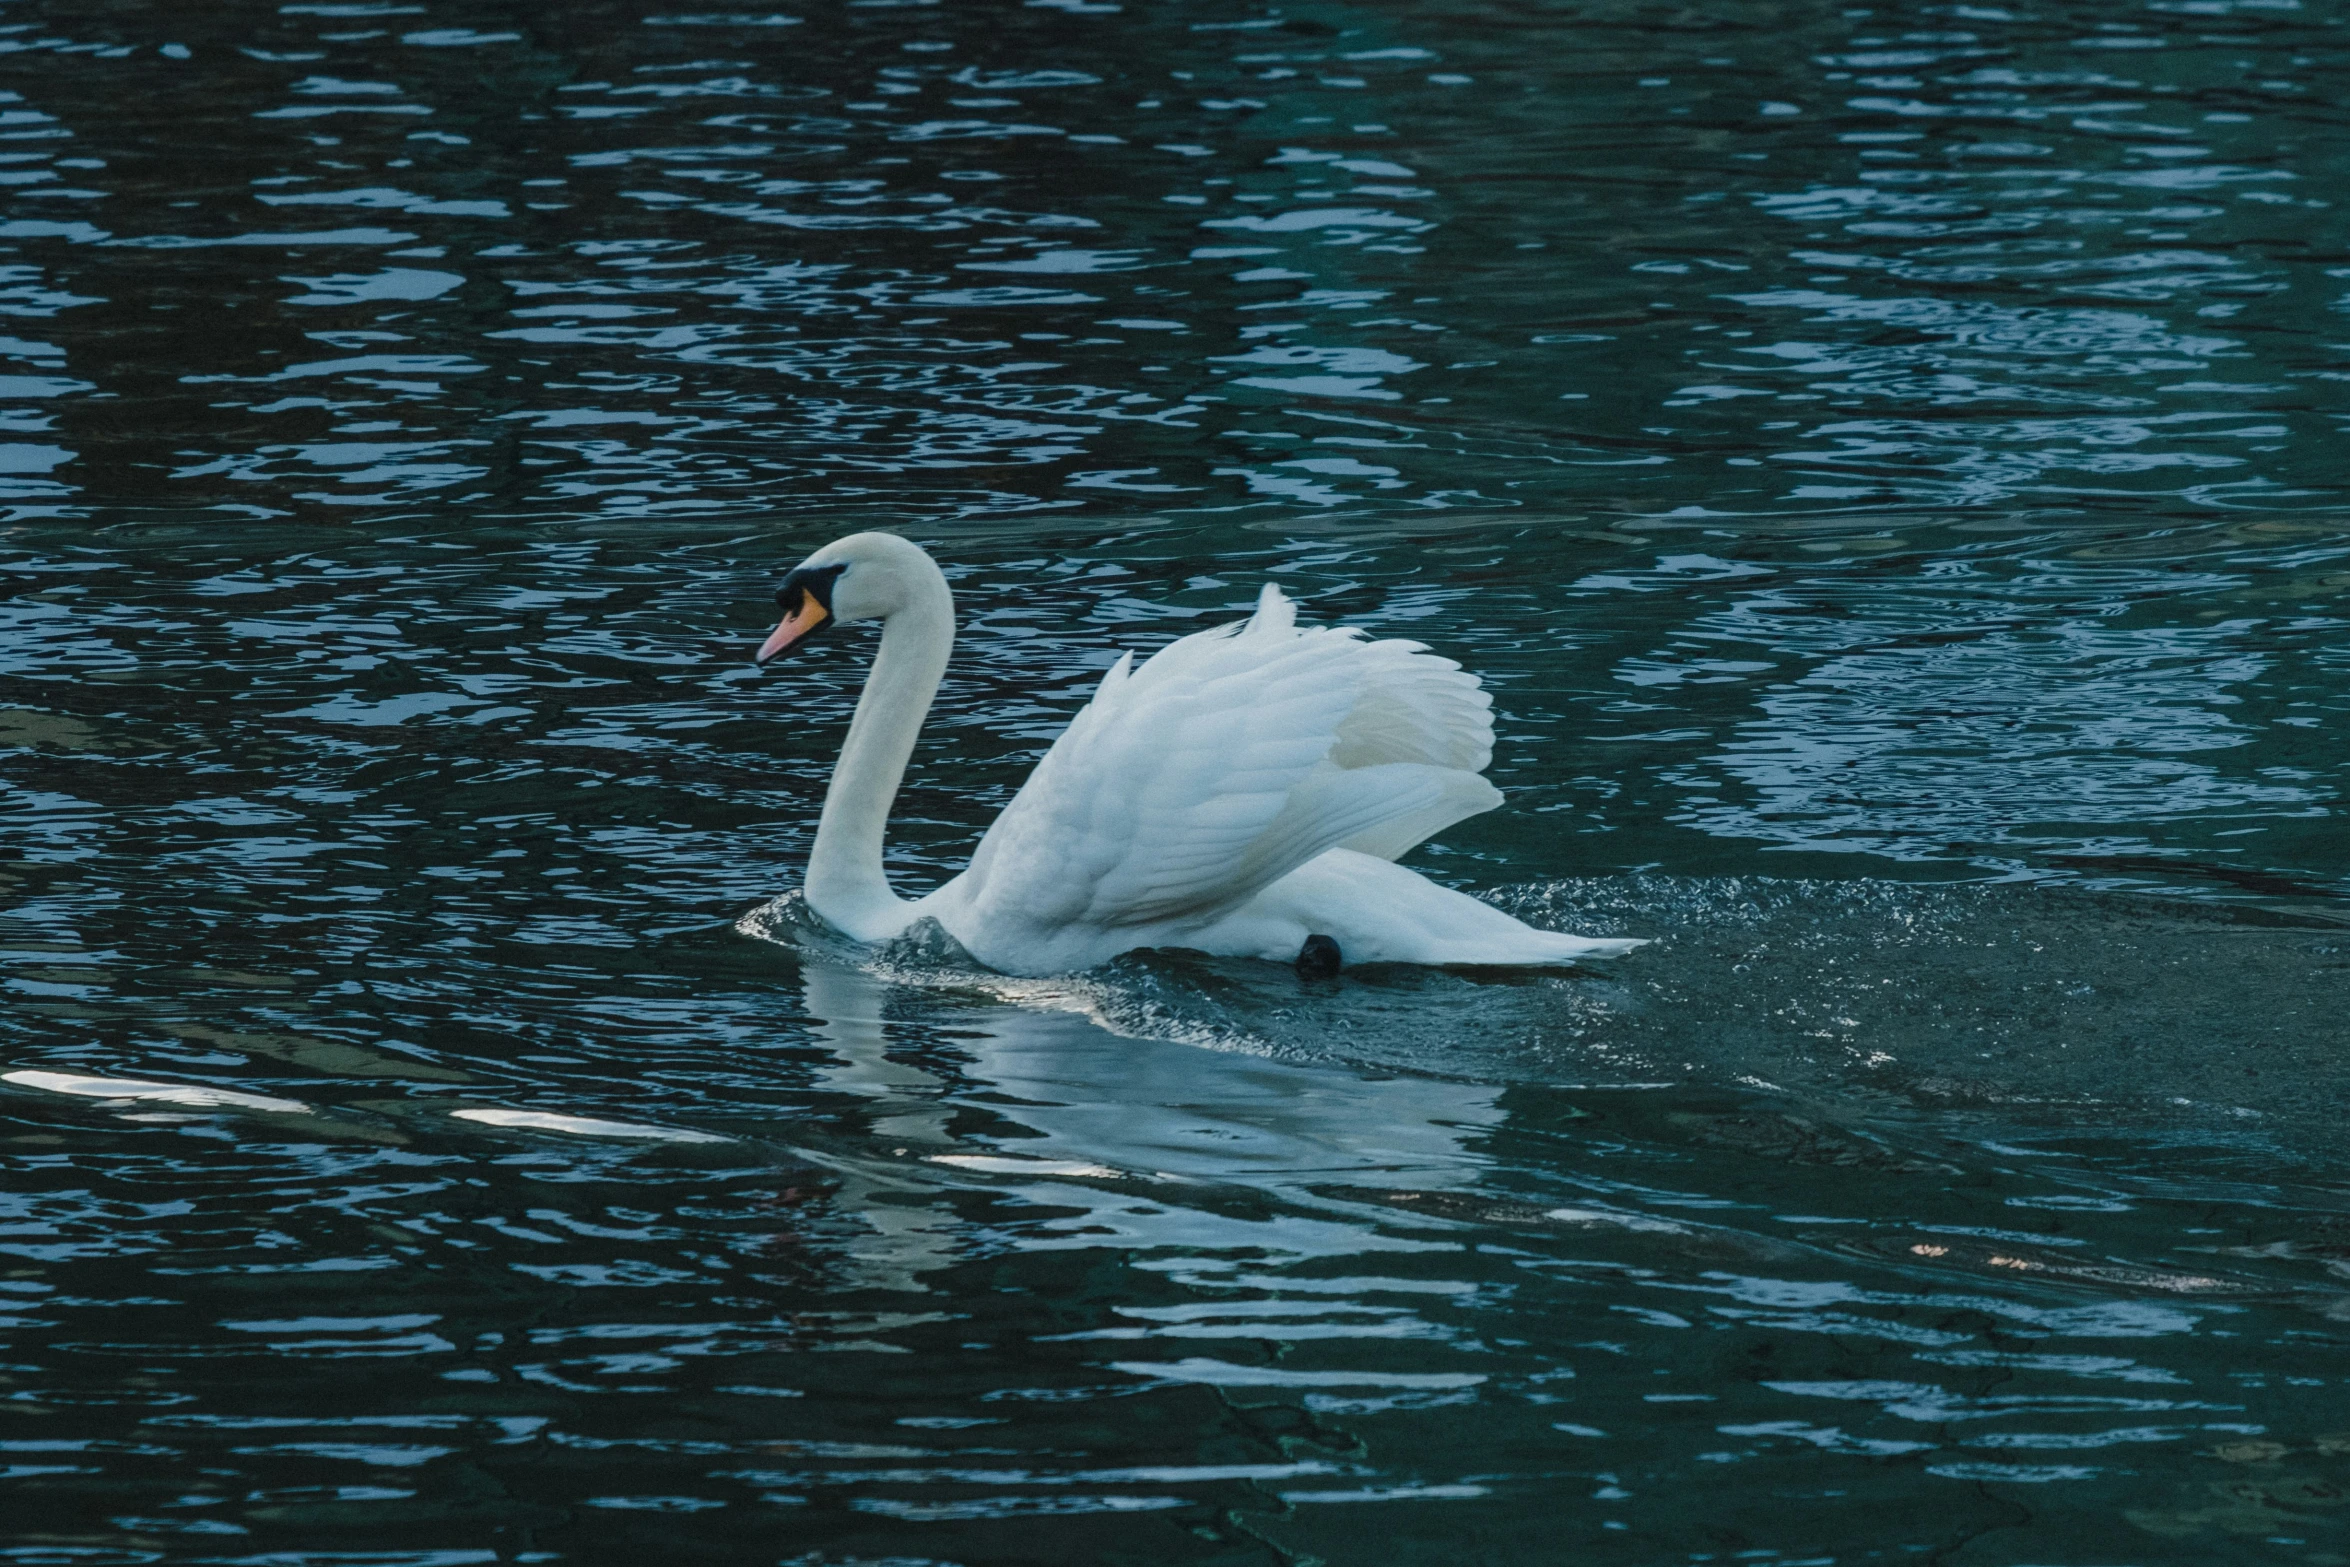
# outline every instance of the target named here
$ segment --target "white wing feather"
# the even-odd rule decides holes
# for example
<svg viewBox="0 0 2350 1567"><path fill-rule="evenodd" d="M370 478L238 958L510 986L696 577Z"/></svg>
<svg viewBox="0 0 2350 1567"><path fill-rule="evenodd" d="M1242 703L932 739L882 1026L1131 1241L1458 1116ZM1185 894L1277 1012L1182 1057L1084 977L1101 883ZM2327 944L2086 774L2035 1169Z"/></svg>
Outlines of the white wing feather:
<svg viewBox="0 0 2350 1567"><path fill-rule="evenodd" d="M1339 729L1339 742L1330 759L1340 767L1360 767L1385 762L1418 762L1479 774L1490 763L1493 746L1492 702L1478 679L1453 661L1427 652L1420 644L1396 639L1359 644L1357 655L1367 674L1362 698Z"/></svg>
<svg viewBox="0 0 2350 1567"><path fill-rule="evenodd" d="M1213 920L1326 850L1344 845L1391 859L1441 827L1499 803L1499 794L1475 774L1491 758L1491 705L1474 676L1406 641L1368 641L1352 629L1297 629L1293 604L1268 584L1251 620L1181 638L1137 668L1123 656L985 836L963 878L959 897L982 929L1130 926Z"/></svg>

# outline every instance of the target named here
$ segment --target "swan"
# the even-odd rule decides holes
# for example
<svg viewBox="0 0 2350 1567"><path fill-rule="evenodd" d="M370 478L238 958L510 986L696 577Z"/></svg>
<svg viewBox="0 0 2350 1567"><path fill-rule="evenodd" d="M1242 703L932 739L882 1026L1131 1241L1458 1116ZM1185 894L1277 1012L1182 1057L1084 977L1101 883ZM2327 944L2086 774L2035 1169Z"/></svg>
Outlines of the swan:
<svg viewBox="0 0 2350 1567"><path fill-rule="evenodd" d="M1411 641L1373 640L1354 628L1299 628L1292 600L1267 583L1250 618L1180 638L1139 664L1125 652L987 831L963 872L920 899L900 899L883 872L885 822L955 641L954 598L941 568L917 545L892 533L862 532L827 543L785 576L775 597L785 616L755 654L761 667L836 624L880 619L880 641L826 795L804 879L804 899L818 917L860 943L884 943L931 918L983 965L1015 976L1078 972L1135 948L1172 947L1297 963L1302 973L1329 974L1345 964L1556 965L1624 952L1644 943L1541 931L1393 862L1437 831L1500 804L1500 792L1479 775L1492 755L1491 702L1476 677Z"/></svg>

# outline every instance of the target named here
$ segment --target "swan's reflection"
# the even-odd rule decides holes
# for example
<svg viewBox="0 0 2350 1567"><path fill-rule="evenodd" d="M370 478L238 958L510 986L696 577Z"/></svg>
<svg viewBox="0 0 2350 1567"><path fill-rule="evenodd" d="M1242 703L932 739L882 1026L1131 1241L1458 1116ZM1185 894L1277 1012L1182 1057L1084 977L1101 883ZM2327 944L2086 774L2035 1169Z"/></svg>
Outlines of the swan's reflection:
<svg viewBox="0 0 2350 1567"><path fill-rule="evenodd" d="M875 1136L887 1138L894 1132L917 1141L938 1141L944 1116L934 1102L944 1087L943 1079L912 1064L890 1059L884 1015L888 987L856 969L809 959L802 969L802 993L816 1033L839 1058L839 1064L819 1070L817 1084L826 1090L891 1101L911 1101L906 1111L886 1113L871 1124Z"/></svg>
<svg viewBox="0 0 2350 1567"><path fill-rule="evenodd" d="M851 1243L841 1261L850 1281L859 1286L898 1291L921 1291L920 1274L953 1263L959 1224L924 1199L925 1187L886 1150L899 1147L922 1148L943 1142L950 1109L943 1101L944 1081L919 1067L890 1059L884 1015L886 988L856 969L808 958L802 963L802 994L815 1031L838 1060L817 1072L818 1087L880 1101L869 1130L883 1154L828 1159L843 1181L836 1202L867 1225L871 1233Z"/></svg>
<svg viewBox="0 0 2350 1567"><path fill-rule="evenodd" d="M1140 1250L1237 1246L1297 1256L1416 1249L1422 1244L1375 1232L1355 1205L1328 1196L1328 1187L1455 1188L1476 1182L1488 1163L1470 1144L1502 1121L1498 1087L1414 1078L1372 1078L1339 1067L1296 1065L1240 1052L1115 1034L1084 1015L900 987L828 956L802 954L802 990L816 1032L838 1060L819 1075L823 1087L876 1100L870 1140L829 1160L844 1181L835 1200L873 1229L847 1259L861 1284L918 1290L920 1274L953 1262L967 1228L948 1211L951 1190L976 1183L1033 1195L1079 1216L1048 1224L1019 1245L1081 1244ZM917 1045L941 1064L930 1072L890 1053ZM978 1119L987 1130L949 1132ZM1262 1197L1279 1199L1269 1217Z"/></svg>

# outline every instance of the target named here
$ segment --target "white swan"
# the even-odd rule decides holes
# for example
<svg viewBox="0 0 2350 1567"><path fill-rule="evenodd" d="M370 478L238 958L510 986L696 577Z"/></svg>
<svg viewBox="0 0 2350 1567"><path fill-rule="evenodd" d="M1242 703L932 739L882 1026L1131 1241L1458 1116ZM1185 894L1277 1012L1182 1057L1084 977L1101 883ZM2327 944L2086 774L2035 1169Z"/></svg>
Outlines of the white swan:
<svg viewBox="0 0 2350 1567"><path fill-rule="evenodd" d="M1475 677L1410 641L1373 641L1351 628L1299 629L1292 602L1268 583L1251 619L1180 638L1140 665L1124 654L986 833L966 870L918 901L898 898L883 873L884 825L920 728L948 662L955 631L953 595L933 559L896 535L862 532L824 546L786 576L776 598L787 614L756 654L762 665L834 622L882 619L882 637L825 800L805 879L805 898L819 917L860 942L883 942L932 917L980 962L1005 973L1035 975L1080 971L1134 948L1177 947L1334 969L1339 961L1458 965L1546 965L1621 953L1642 943L1544 932L1391 862L1437 831L1500 803L1500 792L1478 775L1492 755L1491 702Z"/></svg>

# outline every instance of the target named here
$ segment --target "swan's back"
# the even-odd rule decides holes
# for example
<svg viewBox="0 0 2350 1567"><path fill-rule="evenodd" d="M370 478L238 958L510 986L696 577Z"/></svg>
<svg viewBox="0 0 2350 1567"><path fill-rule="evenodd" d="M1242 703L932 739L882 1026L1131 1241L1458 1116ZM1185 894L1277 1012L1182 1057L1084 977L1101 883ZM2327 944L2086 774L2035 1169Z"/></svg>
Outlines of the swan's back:
<svg viewBox="0 0 2350 1567"><path fill-rule="evenodd" d="M1392 859L1445 826L1500 803L1498 792L1477 775L1492 756L1491 704L1474 675L1408 641L1372 641L1354 629L1297 627L1293 603L1268 584L1251 619L1183 637L1138 666L1122 656L986 835L965 874L927 902L984 962L1030 970L1084 966L1132 945L1179 943L1182 929L1209 924L1328 849L1346 847Z"/></svg>

